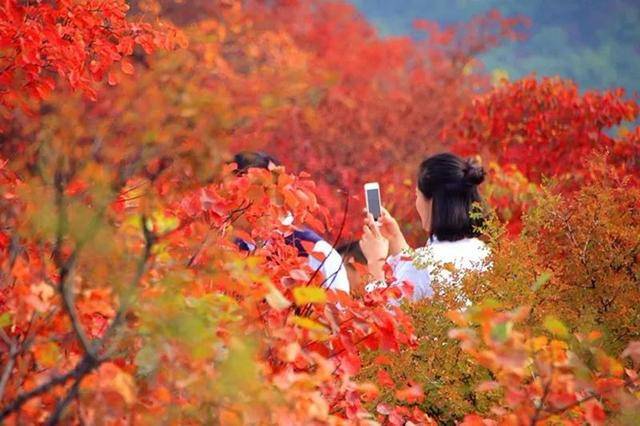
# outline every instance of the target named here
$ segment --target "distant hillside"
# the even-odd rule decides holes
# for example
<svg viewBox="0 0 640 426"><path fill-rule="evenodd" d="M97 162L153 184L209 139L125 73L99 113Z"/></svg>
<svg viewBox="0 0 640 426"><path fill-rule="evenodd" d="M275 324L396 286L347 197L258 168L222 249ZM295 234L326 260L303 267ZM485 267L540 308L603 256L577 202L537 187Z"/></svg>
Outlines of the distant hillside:
<svg viewBox="0 0 640 426"><path fill-rule="evenodd" d="M475 15L496 7L505 15L524 14L532 20L529 39L525 42L511 43L486 54L482 58L489 69L501 68L507 71L511 77L518 77L534 72L540 75L558 75L575 80L582 89L597 88L625 87L628 91L640 91L640 0L430 0L351 0L383 34L412 34L412 20L423 18L445 23L466 20Z"/></svg>

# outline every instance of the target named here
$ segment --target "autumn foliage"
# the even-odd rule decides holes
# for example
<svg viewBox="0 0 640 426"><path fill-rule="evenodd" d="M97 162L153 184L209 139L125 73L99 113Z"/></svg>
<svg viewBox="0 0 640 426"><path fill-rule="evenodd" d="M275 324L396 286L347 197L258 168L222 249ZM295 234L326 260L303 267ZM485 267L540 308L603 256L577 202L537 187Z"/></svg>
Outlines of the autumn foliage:
<svg viewBox="0 0 640 426"><path fill-rule="evenodd" d="M506 40L522 39L527 20L493 12L445 29L424 20L416 23L424 38L382 38L350 5L341 2L175 1L6 1L0 7L0 380L0 421L7 423L220 424L592 424L633 422L640 414L640 249L639 130L623 127L640 113L636 100L619 91L581 93L572 82L550 77L493 82L476 56ZM311 227L335 245L359 235L362 182L379 180L385 201L415 244L423 243L413 209L415 165L427 154L446 149L482 159L489 174L484 193L495 213L484 231L492 250L491 270L467 275L457 286L434 282L435 297L413 305L396 302L412 292L410 283L379 290L357 297L326 289L326 282L284 238L297 227ZM226 160L238 149L265 149L285 165L238 175ZM236 238L249 242L255 250L240 250ZM324 256L304 247L321 262Z"/></svg>

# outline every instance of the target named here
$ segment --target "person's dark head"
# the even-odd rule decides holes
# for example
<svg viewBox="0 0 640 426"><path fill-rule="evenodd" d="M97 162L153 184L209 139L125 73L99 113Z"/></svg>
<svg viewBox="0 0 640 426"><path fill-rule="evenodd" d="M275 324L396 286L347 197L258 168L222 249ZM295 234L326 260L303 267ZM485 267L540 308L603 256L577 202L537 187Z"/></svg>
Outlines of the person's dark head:
<svg viewBox="0 0 640 426"><path fill-rule="evenodd" d="M237 164L236 174L240 175L246 173L251 168L269 169L270 165L275 166L281 165L279 161L270 155L259 151L243 151L234 155L232 162Z"/></svg>
<svg viewBox="0 0 640 426"><path fill-rule="evenodd" d="M353 295L359 295L363 293L362 285L363 283L361 271L363 267L368 263L359 245L359 240L355 240L346 243L335 249L341 255L350 285L350 290ZM358 267L358 265L363 265L362 267Z"/></svg>
<svg viewBox="0 0 640 426"><path fill-rule="evenodd" d="M367 262L366 258L363 253L359 245L359 240L355 240L346 243L336 248L336 251L342 256L346 264L350 259L357 263L366 264Z"/></svg>
<svg viewBox="0 0 640 426"><path fill-rule="evenodd" d="M421 219L423 228L431 235L442 241L454 241L466 238L477 237L484 220L481 216L471 214L475 203L482 202L477 186L483 182L485 175L484 169L470 160L465 160L451 153L441 153L429 157L421 163L418 173L416 197L416 207Z"/></svg>

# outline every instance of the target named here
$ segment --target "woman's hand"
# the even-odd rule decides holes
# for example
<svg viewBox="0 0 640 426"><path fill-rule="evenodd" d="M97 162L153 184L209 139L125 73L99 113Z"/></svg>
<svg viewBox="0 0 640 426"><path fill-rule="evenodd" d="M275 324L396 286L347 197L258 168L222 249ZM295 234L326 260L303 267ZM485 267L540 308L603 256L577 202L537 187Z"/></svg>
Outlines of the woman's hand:
<svg viewBox="0 0 640 426"><path fill-rule="evenodd" d="M382 235L377 224L374 220L372 215L368 212L363 228L363 234L360 240L359 244L362 251L367 260L367 264L369 272L375 279L384 279L384 265L389 252L389 240Z"/></svg>
<svg viewBox="0 0 640 426"><path fill-rule="evenodd" d="M380 233L384 237L389 240L389 255L395 255L399 253L404 249L409 247L403 234L397 222L386 209L382 208L381 215L378 221Z"/></svg>

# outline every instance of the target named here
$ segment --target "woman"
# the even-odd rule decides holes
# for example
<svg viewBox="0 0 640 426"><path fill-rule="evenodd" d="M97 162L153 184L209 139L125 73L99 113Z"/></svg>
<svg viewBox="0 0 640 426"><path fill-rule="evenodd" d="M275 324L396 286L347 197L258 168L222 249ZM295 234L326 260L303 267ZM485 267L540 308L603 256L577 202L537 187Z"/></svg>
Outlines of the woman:
<svg viewBox="0 0 640 426"><path fill-rule="evenodd" d="M416 208L420 217L422 227L429 237L426 246L412 252L405 239L396 220L385 209L377 222L367 213L360 245L367 260L368 272L377 280L384 280L384 264L389 263L393 270L396 283L410 282L414 288L412 299L416 301L433 295L431 281L436 280L454 285L465 271L485 269L489 251L487 247L478 237L484 220L481 214L473 212L474 205L482 202L477 186L483 182L485 174L481 167L450 153L442 153L430 157L423 161L419 167L416 194ZM370 291L376 287L373 282L365 288Z"/></svg>

